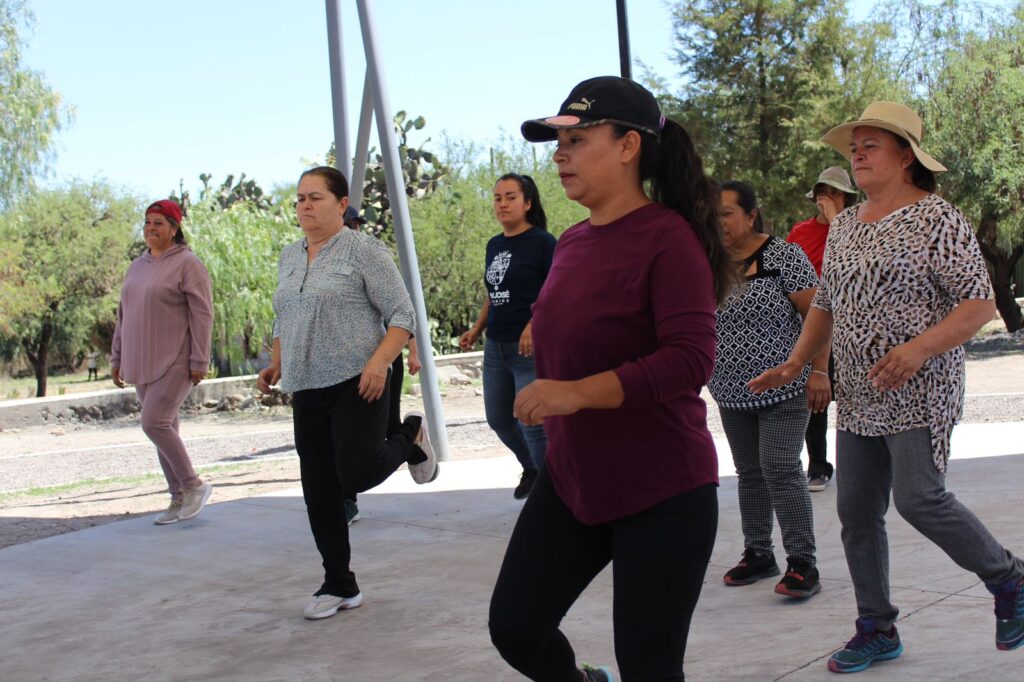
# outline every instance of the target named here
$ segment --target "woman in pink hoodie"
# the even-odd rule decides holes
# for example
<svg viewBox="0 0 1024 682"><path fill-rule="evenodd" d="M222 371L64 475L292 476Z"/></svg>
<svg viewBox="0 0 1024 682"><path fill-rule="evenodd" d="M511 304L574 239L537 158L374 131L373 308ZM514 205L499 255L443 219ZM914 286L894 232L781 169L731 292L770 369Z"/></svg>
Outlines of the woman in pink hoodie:
<svg viewBox="0 0 1024 682"><path fill-rule="evenodd" d="M143 430L157 448L172 500L167 510L154 520L159 526L195 517L208 501L212 487L197 476L178 432L178 411L193 386L205 378L209 367L212 326L212 295L210 278L204 266L187 245L181 228L182 212L176 203L162 199L150 205L145 212L144 235L148 250L131 264L124 280L111 352L112 380L119 387L134 383L142 407L141 420Z"/></svg>

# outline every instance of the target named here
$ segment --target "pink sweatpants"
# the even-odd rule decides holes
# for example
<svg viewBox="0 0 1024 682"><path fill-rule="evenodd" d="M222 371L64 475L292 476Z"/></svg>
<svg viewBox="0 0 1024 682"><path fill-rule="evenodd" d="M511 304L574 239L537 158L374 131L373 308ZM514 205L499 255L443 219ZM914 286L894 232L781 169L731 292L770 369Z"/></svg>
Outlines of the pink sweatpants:
<svg viewBox="0 0 1024 682"><path fill-rule="evenodd" d="M189 346L186 342L181 352L164 375L151 383L136 385L137 396L142 407L141 424L144 432L157 448L160 462L171 494L200 485L201 481L194 470L184 445L178 433L179 423L178 413L181 406L193 387L189 367Z"/></svg>

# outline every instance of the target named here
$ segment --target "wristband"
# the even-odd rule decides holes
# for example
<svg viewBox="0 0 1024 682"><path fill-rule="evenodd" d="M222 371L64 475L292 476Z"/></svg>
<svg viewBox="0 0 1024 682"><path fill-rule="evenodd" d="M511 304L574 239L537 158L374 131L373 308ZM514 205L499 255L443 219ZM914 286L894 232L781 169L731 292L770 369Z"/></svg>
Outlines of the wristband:
<svg viewBox="0 0 1024 682"><path fill-rule="evenodd" d="M819 374L826 377L827 378L829 377L828 373L824 371L815 369L812 369L811 372L814 373Z"/></svg>

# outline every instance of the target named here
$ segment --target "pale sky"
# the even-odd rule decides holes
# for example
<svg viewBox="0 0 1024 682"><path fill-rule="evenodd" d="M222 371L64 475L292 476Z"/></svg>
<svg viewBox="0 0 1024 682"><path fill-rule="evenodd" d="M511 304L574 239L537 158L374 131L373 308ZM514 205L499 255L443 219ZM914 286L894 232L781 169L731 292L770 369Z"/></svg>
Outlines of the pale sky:
<svg viewBox="0 0 1024 682"><path fill-rule="evenodd" d="M148 198L166 196L184 177L187 188L197 188L199 173L210 172L218 183L229 173L244 172L266 188L294 181L311 160L321 160L333 137L325 0L182 0L175 2L127 0L28 0L37 22L24 58L75 108L75 119L59 136L50 184L72 178L108 180ZM619 74L614 0L519 0L513 4L475 0L370 0L391 107L426 117L433 150L438 150L441 133L486 144L504 132L515 133L523 119L553 114L574 83L594 75ZM663 0L628 0L632 55L672 82L680 80L670 60L671 22ZM365 68L354 0L341 0L352 135L356 126Z"/></svg>

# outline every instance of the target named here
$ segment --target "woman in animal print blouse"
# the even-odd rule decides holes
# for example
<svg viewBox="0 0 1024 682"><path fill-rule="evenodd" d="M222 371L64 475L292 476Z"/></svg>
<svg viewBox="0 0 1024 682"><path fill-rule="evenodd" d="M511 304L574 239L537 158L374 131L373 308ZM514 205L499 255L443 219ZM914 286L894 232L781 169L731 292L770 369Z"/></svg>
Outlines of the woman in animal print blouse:
<svg viewBox="0 0 1024 682"><path fill-rule="evenodd" d="M951 432L962 411L964 383L963 343L994 315L993 293L986 266L969 222L959 210L935 194L935 174L947 169L921 149L921 119L905 106L879 101L869 106L860 119L834 128L822 138L850 160L854 178L867 200L842 212L832 223L826 247L821 282L804 330L788 360L750 382L752 390L761 391L791 381L832 336L836 375L838 476L838 506L843 542L858 604L857 635L829 659L829 670L855 673L875 661L897 658L903 649L894 624L899 611L890 601L885 515L891 492L898 512L915 528L945 551L958 565L980 576L996 599L996 646L1008 650L1024 644L1024 563L1000 545L978 518L944 488Z"/></svg>

